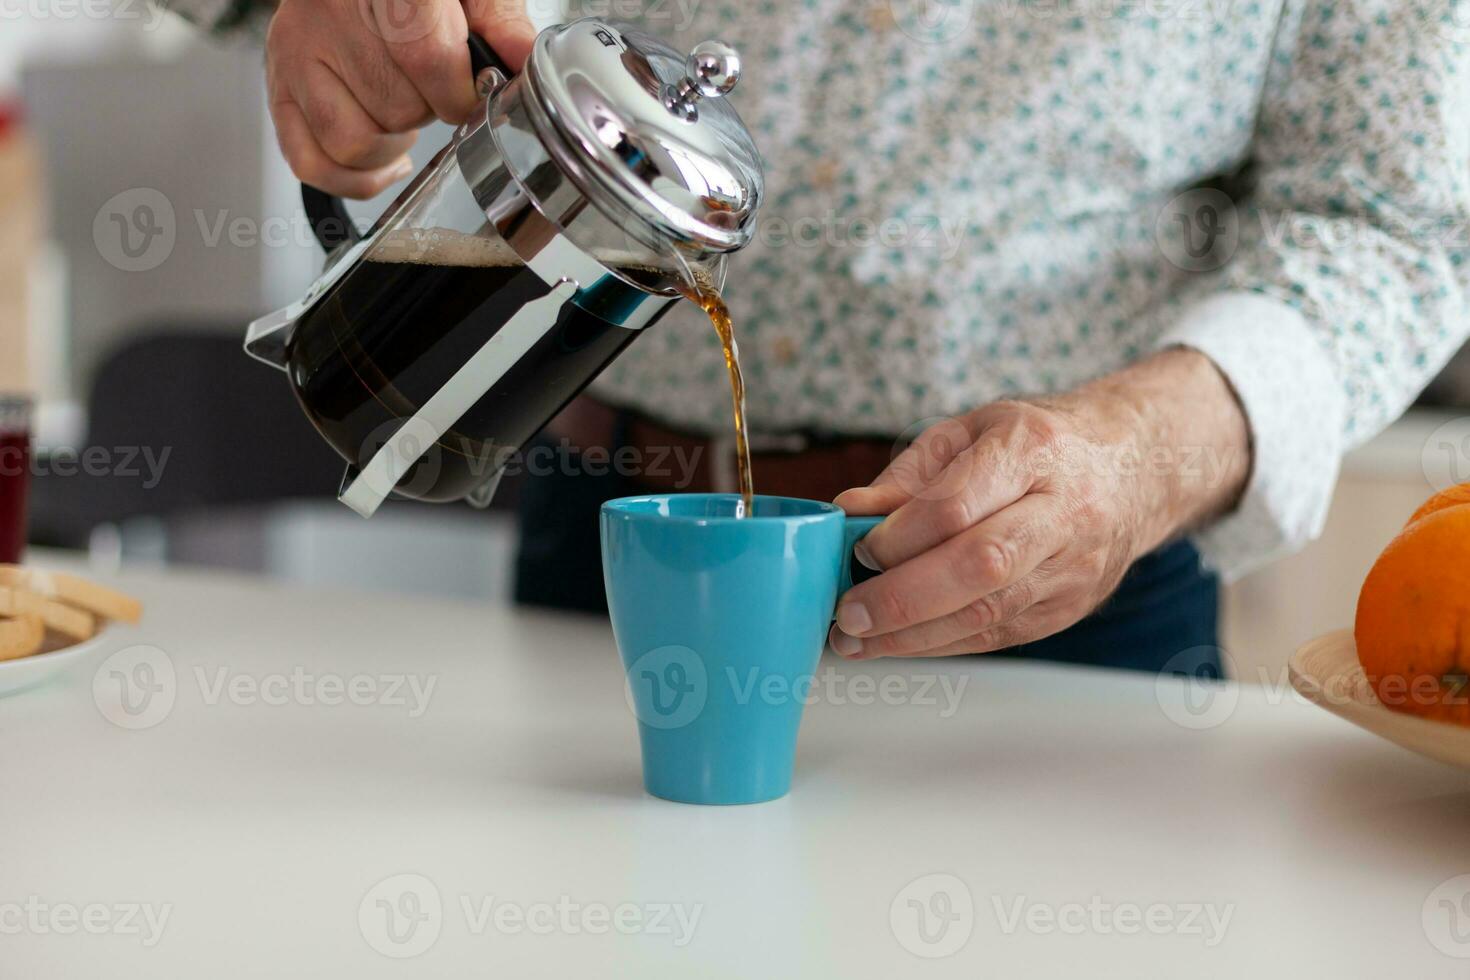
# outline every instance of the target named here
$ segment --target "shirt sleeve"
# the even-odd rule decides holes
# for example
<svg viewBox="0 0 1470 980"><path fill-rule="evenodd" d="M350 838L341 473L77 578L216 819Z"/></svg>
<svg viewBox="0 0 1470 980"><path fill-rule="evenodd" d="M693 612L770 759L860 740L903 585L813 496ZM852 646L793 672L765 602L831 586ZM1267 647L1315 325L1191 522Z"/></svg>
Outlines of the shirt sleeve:
<svg viewBox="0 0 1470 980"><path fill-rule="evenodd" d="M1239 508L1196 536L1206 561L1229 579L1306 544L1321 532L1343 452L1377 433L1403 412L1470 334L1470 40L1470 0L1301 0L1288 3L1262 97L1252 156L1256 182L1236 211L1239 238L1234 253L1160 339L1160 347L1186 345L1210 356L1231 382L1251 423L1253 472Z"/></svg>
<svg viewBox="0 0 1470 980"><path fill-rule="evenodd" d="M268 23L277 6L277 0L149 0L156 6L174 13L203 30L220 37L240 37L260 40L264 39Z"/></svg>

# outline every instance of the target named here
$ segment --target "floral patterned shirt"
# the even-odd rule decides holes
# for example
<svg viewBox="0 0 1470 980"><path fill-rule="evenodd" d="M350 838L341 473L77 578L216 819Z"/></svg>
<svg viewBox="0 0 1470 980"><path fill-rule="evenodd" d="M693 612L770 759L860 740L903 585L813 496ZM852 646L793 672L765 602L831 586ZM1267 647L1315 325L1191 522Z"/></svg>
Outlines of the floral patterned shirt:
<svg viewBox="0 0 1470 980"><path fill-rule="evenodd" d="M1302 545L1321 531L1342 454L1395 419L1470 333L1470 1L1414 0L704 0L686 25L664 5L644 16L650 30L690 42L717 35L742 50L745 79L732 95L767 160L768 193L756 242L731 261L726 294L737 320L753 429L897 435L1001 397L1063 390L1166 346L1185 344L1208 354L1231 380L1248 413L1254 441L1254 471L1240 508L1197 537L1208 561L1229 576ZM611 367L594 389L605 398L677 424L718 433L729 425L720 352L709 328L692 309L676 311Z"/></svg>
<svg viewBox="0 0 1470 980"><path fill-rule="evenodd" d="M716 36L740 48L745 79L731 96L766 157L768 192L756 241L731 261L726 296L736 317L753 429L898 436L1001 397L1059 391L1170 345L1188 345L1209 355L1231 381L1250 418L1255 466L1240 507L1196 537L1208 561L1229 575L1301 546L1321 531L1342 454L1397 417L1470 332L1470 0L628 0L572 0L566 15L632 16L681 47ZM722 359L712 330L687 306L642 337L594 386L599 396L685 428L724 434L730 428Z"/></svg>

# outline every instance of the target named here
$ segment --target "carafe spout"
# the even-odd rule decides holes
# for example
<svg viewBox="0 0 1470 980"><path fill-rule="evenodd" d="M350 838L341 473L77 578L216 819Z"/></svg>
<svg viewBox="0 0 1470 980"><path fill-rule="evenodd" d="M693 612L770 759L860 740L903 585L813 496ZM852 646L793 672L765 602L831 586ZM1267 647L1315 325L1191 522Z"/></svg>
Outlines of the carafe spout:
<svg viewBox="0 0 1470 980"><path fill-rule="evenodd" d="M293 321L292 310L288 308L278 311L251 323L248 328L244 345L246 353L258 360L284 371L288 367L287 344L290 327Z"/></svg>

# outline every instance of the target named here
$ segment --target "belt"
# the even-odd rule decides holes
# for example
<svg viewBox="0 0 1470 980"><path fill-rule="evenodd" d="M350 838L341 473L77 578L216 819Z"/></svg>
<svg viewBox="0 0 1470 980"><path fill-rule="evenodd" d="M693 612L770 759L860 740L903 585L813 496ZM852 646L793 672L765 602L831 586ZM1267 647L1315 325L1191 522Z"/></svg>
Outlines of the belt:
<svg viewBox="0 0 1470 980"><path fill-rule="evenodd" d="M582 451L596 447L611 451L632 451L622 466L637 487L652 492L734 492L738 490L733 431L727 436L711 437L669 428L642 415L608 405L584 394L568 405L546 429L550 435ZM899 447L892 440L824 435L800 431L780 433L749 433L755 489L762 494L828 501L846 489L868 485L891 461Z"/></svg>

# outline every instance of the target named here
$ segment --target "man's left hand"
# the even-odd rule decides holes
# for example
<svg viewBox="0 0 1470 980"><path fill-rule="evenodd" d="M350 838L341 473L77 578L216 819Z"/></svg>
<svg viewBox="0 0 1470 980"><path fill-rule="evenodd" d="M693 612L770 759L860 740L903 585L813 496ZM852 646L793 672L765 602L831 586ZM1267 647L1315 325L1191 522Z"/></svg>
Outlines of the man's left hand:
<svg viewBox="0 0 1470 980"><path fill-rule="evenodd" d="M1078 622L1109 596L1131 564L1169 539L1228 510L1240 496L1249 473L1249 433L1243 413L1225 378L1204 355L1183 348L1164 352L1059 397L999 402L930 427L868 487L847 490L835 500L848 514L889 516L862 541L863 559L884 573L852 589L841 599L829 642L839 654L860 660L883 656L935 656L993 651L1043 638Z"/></svg>

